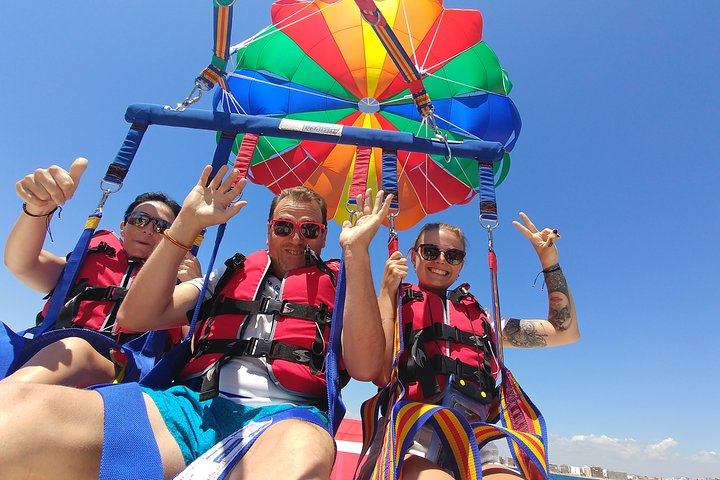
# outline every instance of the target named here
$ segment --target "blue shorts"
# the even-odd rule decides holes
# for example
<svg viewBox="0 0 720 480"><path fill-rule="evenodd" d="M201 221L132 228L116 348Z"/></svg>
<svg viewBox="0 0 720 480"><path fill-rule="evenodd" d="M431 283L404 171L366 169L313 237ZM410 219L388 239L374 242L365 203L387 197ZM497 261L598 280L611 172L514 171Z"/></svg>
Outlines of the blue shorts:
<svg viewBox="0 0 720 480"><path fill-rule="evenodd" d="M247 407L221 397L203 401L199 401L200 394L184 386L176 386L166 390L155 390L142 387L143 392L150 396L159 410L166 425L180 447L186 465L191 463L217 443L249 423L290 409L306 409L316 414L328 424L328 418L326 413L312 406L296 406L288 403L262 407Z"/></svg>

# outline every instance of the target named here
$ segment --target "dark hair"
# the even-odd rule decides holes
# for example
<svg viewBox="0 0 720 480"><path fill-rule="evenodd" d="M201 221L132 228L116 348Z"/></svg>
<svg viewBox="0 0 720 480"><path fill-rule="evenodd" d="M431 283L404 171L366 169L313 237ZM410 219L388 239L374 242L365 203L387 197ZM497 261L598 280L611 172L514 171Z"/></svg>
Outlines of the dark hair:
<svg viewBox="0 0 720 480"><path fill-rule="evenodd" d="M166 194L159 192L147 192L139 195L134 200L127 208L124 215L124 220L127 220L128 216L134 211L136 207L142 203L154 201L160 202L166 204L172 211L175 218L180 212L181 207L177 202L170 198Z"/></svg>
<svg viewBox="0 0 720 480"><path fill-rule="evenodd" d="M426 233L430 231L434 231L445 230L455 234L462 243L464 251L467 247L466 242L466 238L463 231L458 227L445 223L429 223L424 225L416 238L415 243L413 249L417 248L420 243L420 239L423 238Z"/></svg>
<svg viewBox="0 0 720 480"><path fill-rule="evenodd" d="M323 225L327 225L327 205L323 197L312 190L304 186L297 186L284 189L278 194L272 200L269 212L268 221L269 222L273 219L274 211L281 200L287 198L300 203L308 203L315 202L320 207Z"/></svg>

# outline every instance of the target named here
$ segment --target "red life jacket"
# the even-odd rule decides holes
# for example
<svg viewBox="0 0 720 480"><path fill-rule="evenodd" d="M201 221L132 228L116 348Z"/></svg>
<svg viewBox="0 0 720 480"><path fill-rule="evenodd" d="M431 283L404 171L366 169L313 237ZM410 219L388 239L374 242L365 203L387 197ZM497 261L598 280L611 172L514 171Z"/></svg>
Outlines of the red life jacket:
<svg viewBox="0 0 720 480"><path fill-rule="evenodd" d="M406 387L405 399L415 401L437 401L447 385L450 374L454 374L453 388L483 404L491 403L494 395L498 364L493 350L494 338L493 329L484 310L470 293L468 284L463 284L454 290L447 293L447 301L435 294L410 284L402 284L402 317L404 328L404 351L400 359L400 378Z"/></svg>
<svg viewBox="0 0 720 480"><path fill-rule="evenodd" d="M56 328L79 327L100 331L111 334L124 333L138 333L119 328L115 324L115 317L120 303L126 294L130 282L135 276L142 265L141 261L129 260L121 240L110 230L99 230L90 240L87 254L79 269L75 283L68 295L68 299L59 314L56 324ZM49 306L49 300L37 318L40 323L45 315Z"/></svg>
<svg viewBox="0 0 720 480"><path fill-rule="evenodd" d="M130 283L137 274L144 262L139 260L129 260L122 241L110 230L99 230L91 238L86 256L78 271L74 285L71 289L65 304L59 313L55 328L79 327L103 332L113 337L120 343L125 343L135 338L142 333L121 328L115 324L115 318L120 305L126 294ZM171 343L176 343L183 337L181 327L168 330ZM38 324L42 322L49 306L49 300L37 317Z"/></svg>
<svg viewBox="0 0 720 480"><path fill-rule="evenodd" d="M219 367L233 357L265 357L270 365L274 381L284 389L314 398L325 399L326 384L323 364L335 296L335 280L340 265L335 261L319 266L310 266L288 272L283 280L279 300L265 298L257 299L270 268L270 259L266 251L258 251L246 257L238 254L225 262L228 268L219 281L213 296L204 306L193 339L193 357L183 370L180 377L187 381L204 375L200 399L211 398L218 393ZM274 324L271 339L240 339L246 319L257 313L272 314Z"/></svg>

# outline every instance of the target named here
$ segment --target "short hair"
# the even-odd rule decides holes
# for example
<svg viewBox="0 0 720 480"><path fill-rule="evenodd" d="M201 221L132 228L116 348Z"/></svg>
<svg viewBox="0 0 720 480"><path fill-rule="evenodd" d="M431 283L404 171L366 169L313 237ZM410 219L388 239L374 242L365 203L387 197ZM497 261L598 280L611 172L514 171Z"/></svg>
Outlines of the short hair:
<svg viewBox="0 0 720 480"><path fill-rule="evenodd" d="M134 200L127 208L124 215L125 222L129 216L135 209L140 204L153 201L161 202L168 206L172 211L175 218L179 214L181 207L177 202L169 197L165 194L160 192L147 192L139 195Z"/></svg>
<svg viewBox="0 0 720 480"><path fill-rule="evenodd" d="M428 223L423 226L416 238L413 249L417 249L420 244L420 239L423 238L426 233L430 231L434 231L445 230L455 234L462 243L464 251L467 247L465 233L458 227L445 223Z"/></svg>
<svg viewBox="0 0 720 480"><path fill-rule="evenodd" d="M299 203L310 203L314 202L320 207L323 225L327 225L327 204L324 198L312 190L304 186L297 186L284 189L274 197L271 203L268 218L268 222L271 222L273 218L274 212L279 202L286 198Z"/></svg>

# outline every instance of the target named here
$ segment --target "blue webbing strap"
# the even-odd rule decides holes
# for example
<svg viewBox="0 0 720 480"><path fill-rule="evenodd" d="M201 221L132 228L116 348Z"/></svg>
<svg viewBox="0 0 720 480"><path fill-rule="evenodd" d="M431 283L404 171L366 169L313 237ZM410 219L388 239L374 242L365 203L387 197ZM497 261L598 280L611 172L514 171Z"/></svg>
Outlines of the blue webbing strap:
<svg viewBox="0 0 720 480"><path fill-rule="evenodd" d="M396 210L399 208L399 193L397 169L397 150L389 149L383 149L382 158L382 186L385 196L391 193L395 195L391 204L391 209Z"/></svg>
<svg viewBox="0 0 720 480"><path fill-rule="evenodd" d="M152 431L141 389L137 383L125 384L101 387L95 390L102 396L104 404L104 431L99 480L163 480L162 462L158 446Z"/></svg>
<svg viewBox="0 0 720 480"><path fill-rule="evenodd" d="M220 168L225 165L229 164L231 154L236 134L229 132L222 131L219 137L212 162L212 171L209 178L214 178Z"/></svg>
<svg viewBox="0 0 720 480"><path fill-rule="evenodd" d="M291 419L303 420L326 429L324 419L306 409L296 408L272 415L250 423L221 441L196 460L178 475L175 480L201 479L206 480L221 480L225 478L262 433L271 426L281 421Z"/></svg>
<svg viewBox="0 0 720 480"><path fill-rule="evenodd" d="M494 223L498 220L493 169L493 164L481 161L479 164L479 188L480 210L480 219Z"/></svg>
<svg viewBox="0 0 720 480"><path fill-rule="evenodd" d="M337 281L336 292L333 314L331 322L331 328L325 360L326 367L325 372L328 401L328 414L330 421L329 429L331 436L335 434L346 412L346 408L342 400L340 391L339 362L339 355L343 323L346 288L346 281L344 260L341 259L341 263Z"/></svg>
<svg viewBox="0 0 720 480"><path fill-rule="evenodd" d="M73 251L70 255L64 268L60 279L56 285L49 303L48 309L42 323L38 326L30 329L26 332L32 332L34 336L38 336L53 328L60 312L66 301L68 293L74 283L80 267L86 256L89 243L95 231L96 222L90 222L90 220L96 217L98 221L102 214L96 213L88 217L88 221L85 229L81 235Z"/></svg>
<svg viewBox="0 0 720 480"><path fill-rule="evenodd" d="M115 184L122 184L127 173L136 154L148 125L146 122L133 122L120 149L113 162L110 164L103 180Z"/></svg>
<svg viewBox="0 0 720 480"><path fill-rule="evenodd" d="M0 380L14 372L17 357L24 348L26 344L30 339L21 336L4 323L0 321Z"/></svg>

